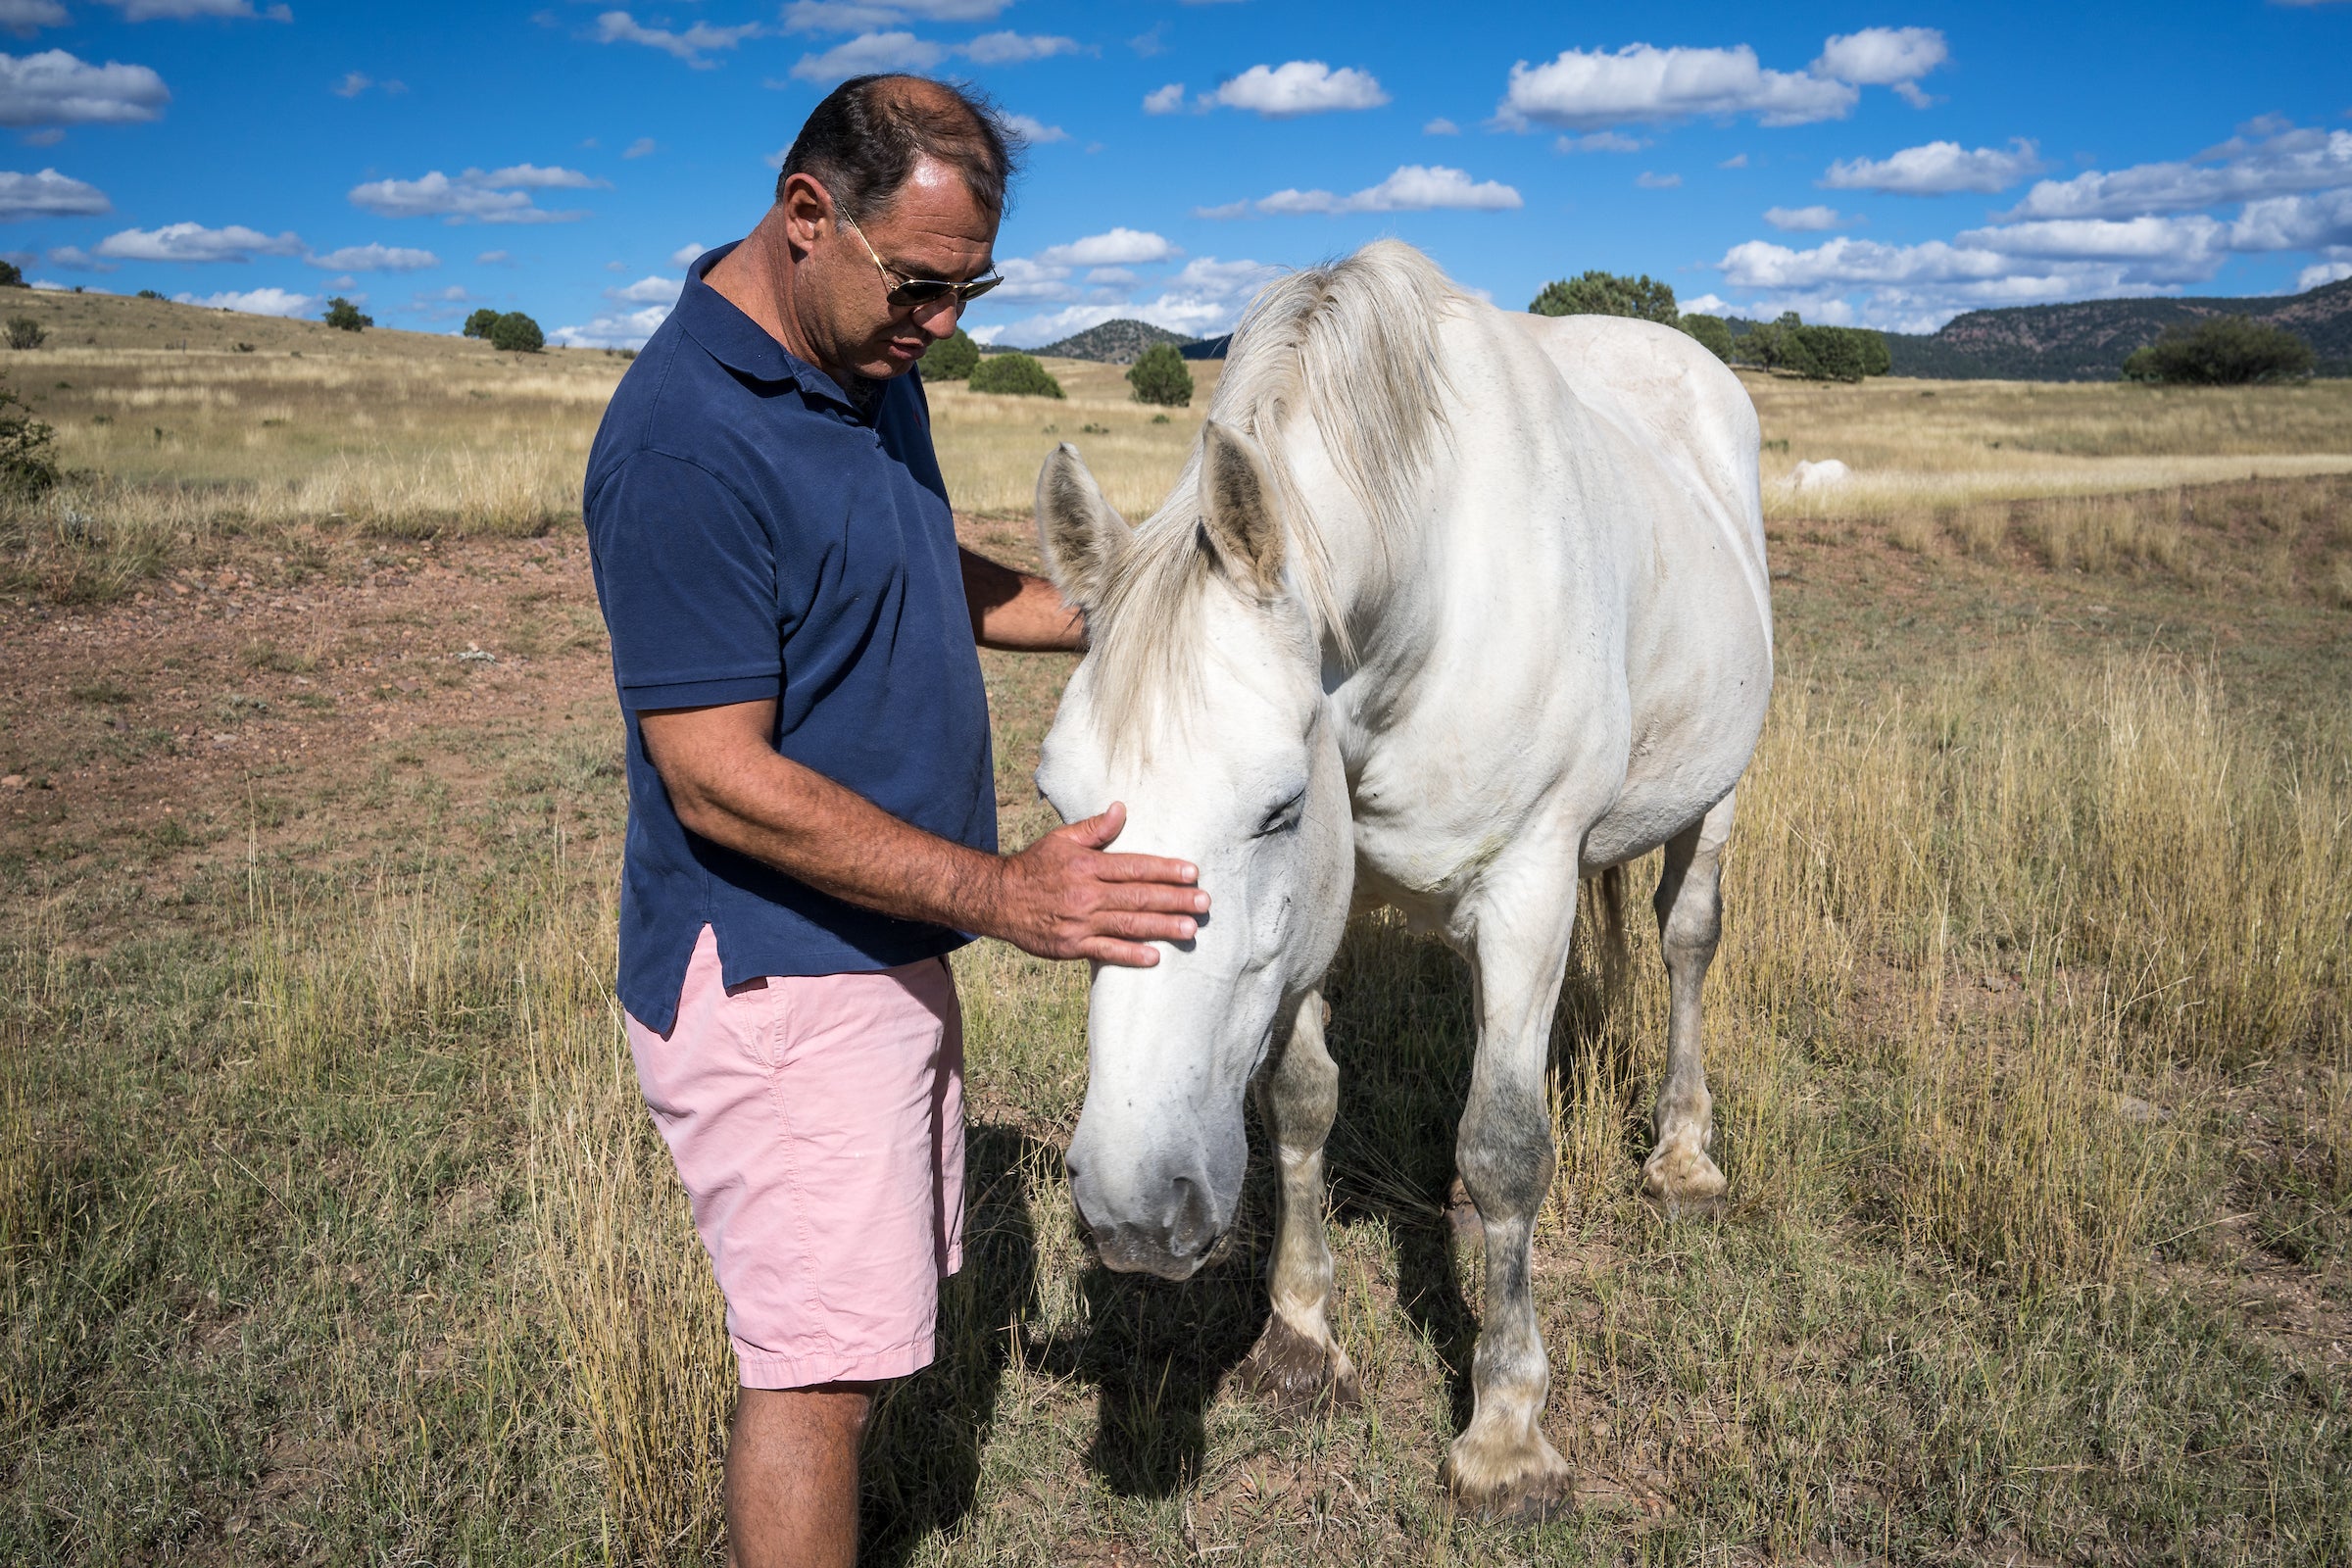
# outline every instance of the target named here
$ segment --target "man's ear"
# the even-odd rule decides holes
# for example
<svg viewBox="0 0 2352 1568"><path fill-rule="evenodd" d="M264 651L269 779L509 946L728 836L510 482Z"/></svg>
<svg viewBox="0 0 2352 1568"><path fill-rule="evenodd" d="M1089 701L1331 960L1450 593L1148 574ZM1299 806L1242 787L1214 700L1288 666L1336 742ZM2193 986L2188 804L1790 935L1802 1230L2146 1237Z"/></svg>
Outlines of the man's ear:
<svg viewBox="0 0 2352 1568"><path fill-rule="evenodd" d="M1268 599L1281 593L1284 542L1273 492L1258 446L1247 437L1212 419L1203 424L1200 486L1202 526L1221 564L1238 583Z"/></svg>
<svg viewBox="0 0 2352 1568"><path fill-rule="evenodd" d="M1035 505L1041 546L1049 573L1065 600L1091 614L1102 603L1117 564L1131 541L1132 529L1107 502L1074 447L1062 442L1046 458L1037 482Z"/></svg>

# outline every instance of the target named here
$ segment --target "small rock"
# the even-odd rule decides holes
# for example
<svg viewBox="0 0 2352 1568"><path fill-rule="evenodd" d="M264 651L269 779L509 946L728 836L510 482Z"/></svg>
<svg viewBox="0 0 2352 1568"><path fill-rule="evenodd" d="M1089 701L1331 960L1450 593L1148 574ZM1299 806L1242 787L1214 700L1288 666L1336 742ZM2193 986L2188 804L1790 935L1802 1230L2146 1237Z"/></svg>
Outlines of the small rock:
<svg viewBox="0 0 2352 1568"><path fill-rule="evenodd" d="M0 778L0 788L12 790L20 790L25 787L26 781L24 775L12 773Z"/></svg>

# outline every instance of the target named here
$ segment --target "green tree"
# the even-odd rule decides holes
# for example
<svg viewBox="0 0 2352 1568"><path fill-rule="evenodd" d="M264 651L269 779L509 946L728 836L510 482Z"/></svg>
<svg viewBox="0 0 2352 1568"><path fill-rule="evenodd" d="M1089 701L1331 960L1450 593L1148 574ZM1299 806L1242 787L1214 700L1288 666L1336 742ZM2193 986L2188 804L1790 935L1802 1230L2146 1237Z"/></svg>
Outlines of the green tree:
<svg viewBox="0 0 2352 1568"><path fill-rule="evenodd" d="M1159 343L1146 350L1128 369L1126 377L1132 388L1134 400L1141 403L1175 408L1189 407L1194 391L1193 379L1177 348L1173 344Z"/></svg>
<svg viewBox="0 0 2352 1568"><path fill-rule="evenodd" d="M922 375L926 381L963 380L970 376L982 359L977 343L958 325L949 337L934 342L921 358Z"/></svg>
<svg viewBox="0 0 2352 1568"><path fill-rule="evenodd" d="M12 262L0 261L0 287L27 287L21 269L18 265Z"/></svg>
<svg viewBox="0 0 2352 1568"><path fill-rule="evenodd" d="M1727 322L1718 317L1702 314L1683 315L1676 324L1720 360L1730 363L1734 353L1734 339Z"/></svg>
<svg viewBox="0 0 2352 1568"><path fill-rule="evenodd" d="M161 291L151 288L143 288L137 292L135 297L141 299L162 302L168 298Z"/></svg>
<svg viewBox="0 0 2352 1568"><path fill-rule="evenodd" d="M1672 286L1643 274L1632 278L1592 269L1576 277L1547 283L1528 308L1531 313L1547 316L1601 315L1634 318L1673 325L1679 315Z"/></svg>
<svg viewBox="0 0 2352 1568"><path fill-rule="evenodd" d="M970 390L977 392L1037 396L1059 400L1065 395L1055 380L1037 360L1025 354L1007 353L984 357L970 378Z"/></svg>
<svg viewBox="0 0 2352 1568"><path fill-rule="evenodd" d="M510 312L499 316L489 326L487 336L494 349L507 352L535 353L543 349L545 341L541 328L533 318L521 312Z"/></svg>
<svg viewBox="0 0 2352 1568"><path fill-rule="evenodd" d="M2133 352L2125 362L2121 373L2126 380L2195 385L2237 385L2300 379L2312 375L2317 360L2311 345L2289 330L2231 314L2212 317L2195 323L2175 323L2155 341Z"/></svg>
<svg viewBox="0 0 2352 1568"><path fill-rule="evenodd" d="M479 307L467 317L462 328L462 335L467 338L488 339L491 328L499 318L501 313L490 307Z"/></svg>
<svg viewBox="0 0 2352 1568"><path fill-rule="evenodd" d="M55 487L60 478L53 448L54 430L32 416L30 408L6 385L0 382L0 495L21 500L36 497Z"/></svg>
<svg viewBox="0 0 2352 1568"><path fill-rule="evenodd" d="M329 299L322 318L326 324L333 328L357 333L373 324L372 318L361 313L353 303L340 295Z"/></svg>
<svg viewBox="0 0 2352 1568"><path fill-rule="evenodd" d="M6 323L6 341L12 350L38 349L46 339L47 332L34 318L23 317L9 318Z"/></svg>

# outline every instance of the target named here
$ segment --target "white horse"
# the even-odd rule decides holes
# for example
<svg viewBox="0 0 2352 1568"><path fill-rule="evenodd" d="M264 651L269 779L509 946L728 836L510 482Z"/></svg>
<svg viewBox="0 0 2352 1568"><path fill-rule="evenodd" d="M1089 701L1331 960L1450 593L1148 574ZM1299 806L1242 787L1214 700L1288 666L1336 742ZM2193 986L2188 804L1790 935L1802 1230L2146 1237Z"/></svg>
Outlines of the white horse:
<svg viewBox="0 0 2352 1568"><path fill-rule="evenodd" d="M1512 315L1472 301L1415 250L1388 241L1270 285L1246 316L1192 459L1159 513L1131 531L1067 444L1045 463L1036 507L1055 582L1086 612L1092 640L1045 743L1038 784L1066 820L1126 801L1131 815L1118 847L1193 859L1214 904L1197 938L1148 969L1099 967L1091 984L1089 1088L1067 1161L1073 1196L1106 1265L1185 1279L1233 1225L1246 1165L1245 1093L1254 1079L1282 1166L1269 1321L1248 1369L1258 1386L1292 1397L1353 1395L1353 1368L1331 1332L1322 1149L1338 1103L1320 985L1352 906L1391 905L1445 936L1474 967L1478 1037L1456 1165L1485 1226L1487 1303L1474 1362L1475 1416L1451 1445L1446 1476L1459 1499L1489 1512L1544 1509L1565 1497L1570 1475L1540 1427L1549 1375L1530 1290L1530 1235L1555 1167L1544 1074L1582 877L1666 846L1655 901L1672 990L1667 1057L1643 1186L1669 1204L1722 1194L1699 1049L1701 982L1718 941L1718 878L1739 780L1762 725L1773 666L1753 409L1737 378L1686 334L1638 320Z"/></svg>

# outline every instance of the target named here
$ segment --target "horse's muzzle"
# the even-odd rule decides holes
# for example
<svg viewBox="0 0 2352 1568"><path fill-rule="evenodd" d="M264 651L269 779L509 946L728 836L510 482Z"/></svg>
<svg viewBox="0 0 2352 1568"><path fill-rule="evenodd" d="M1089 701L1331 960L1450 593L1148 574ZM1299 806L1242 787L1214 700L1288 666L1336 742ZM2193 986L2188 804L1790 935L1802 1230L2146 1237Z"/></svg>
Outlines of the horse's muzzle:
<svg viewBox="0 0 2352 1568"><path fill-rule="evenodd" d="M1219 1220L1205 1181L1191 1177L1172 1178L1153 1206L1161 1211L1142 1218L1116 1220L1091 1212L1081 1172L1070 1170L1072 1194L1080 1221L1088 1231L1104 1265L1117 1272L1150 1274L1173 1282L1190 1278L1214 1254L1229 1226Z"/></svg>

